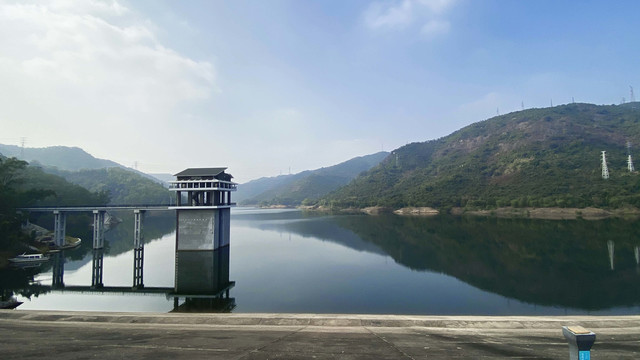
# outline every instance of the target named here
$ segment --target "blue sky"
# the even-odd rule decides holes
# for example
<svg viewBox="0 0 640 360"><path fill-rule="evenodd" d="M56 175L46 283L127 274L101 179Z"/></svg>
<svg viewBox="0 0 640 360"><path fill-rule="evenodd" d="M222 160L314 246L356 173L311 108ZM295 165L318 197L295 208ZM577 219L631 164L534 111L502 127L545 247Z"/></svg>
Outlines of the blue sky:
<svg viewBox="0 0 640 360"><path fill-rule="evenodd" d="M358 156L396 148L410 142L439 138L473 122L520 109L576 102L611 104L630 99L629 86L640 86L639 25L640 1L538 1L405 0L385 1L95 1L54 0L0 1L0 84L0 143L19 144L22 136L30 147L60 145L81 147L95 156L111 159L147 172L175 172L194 166L227 166L239 181L327 166Z"/></svg>

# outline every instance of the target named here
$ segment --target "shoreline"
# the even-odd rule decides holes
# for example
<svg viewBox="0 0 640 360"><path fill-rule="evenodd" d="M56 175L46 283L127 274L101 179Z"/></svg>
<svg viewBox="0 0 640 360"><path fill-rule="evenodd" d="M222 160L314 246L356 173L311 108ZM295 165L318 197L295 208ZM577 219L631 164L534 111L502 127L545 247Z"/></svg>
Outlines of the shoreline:
<svg viewBox="0 0 640 360"><path fill-rule="evenodd" d="M624 208L608 210L599 208L587 207L589 208L561 208L557 207L539 208L527 207L523 208L505 207L488 210L466 210L459 207L455 207L445 213L430 207L406 207L398 209L376 206L377 207L332 209L324 206L298 206L297 208L304 211L325 212L344 214L364 214L374 216L384 214L394 214L400 216L406 216L429 217L445 214L457 216L472 216L506 218L536 219L543 220L600 220L612 218L620 218L636 220L640 218L640 209L634 208Z"/></svg>

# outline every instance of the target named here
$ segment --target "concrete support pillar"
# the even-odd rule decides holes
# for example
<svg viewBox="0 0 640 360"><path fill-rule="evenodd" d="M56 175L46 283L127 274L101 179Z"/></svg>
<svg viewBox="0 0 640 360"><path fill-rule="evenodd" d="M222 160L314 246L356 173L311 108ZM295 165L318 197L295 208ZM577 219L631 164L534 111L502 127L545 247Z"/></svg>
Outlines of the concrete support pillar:
<svg viewBox="0 0 640 360"><path fill-rule="evenodd" d="M66 228L66 215L63 211L53 210L54 218L54 239L55 245L59 246L63 246L65 244Z"/></svg>
<svg viewBox="0 0 640 360"><path fill-rule="evenodd" d="M104 246L104 223L105 211L95 210L93 212L93 249L102 249Z"/></svg>
<svg viewBox="0 0 640 360"><path fill-rule="evenodd" d="M103 264L104 250L101 248L97 248L93 250L92 273L92 283L91 287L95 289L102 288L103 286Z"/></svg>
<svg viewBox="0 0 640 360"><path fill-rule="evenodd" d="M144 246L143 237L143 222L144 210L134 210L134 249L140 248Z"/></svg>

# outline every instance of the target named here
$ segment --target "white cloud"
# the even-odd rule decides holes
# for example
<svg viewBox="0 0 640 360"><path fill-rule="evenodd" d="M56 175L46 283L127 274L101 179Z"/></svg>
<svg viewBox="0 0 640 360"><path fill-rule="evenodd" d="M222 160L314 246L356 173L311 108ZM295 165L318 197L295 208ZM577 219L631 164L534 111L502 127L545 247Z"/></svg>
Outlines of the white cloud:
<svg viewBox="0 0 640 360"><path fill-rule="evenodd" d="M367 10L365 17L368 26L372 28L397 27L401 27L406 26L413 22L413 13L414 1L410 0L403 0L401 3L394 6L385 6L380 3L373 3Z"/></svg>
<svg viewBox="0 0 640 360"><path fill-rule="evenodd" d="M450 23L447 21L433 20L428 22L423 26L421 30L421 34L428 37L431 37L447 33L450 29Z"/></svg>
<svg viewBox="0 0 640 360"><path fill-rule="evenodd" d="M455 0L417 0L421 5L426 7L430 9L433 13L437 14L441 14L447 10L454 4Z"/></svg>
<svg viewBox="0 0 640 360"><path fill-rule="evenodd" d="M377 29L386 30L407 28L416 25L420 26L420 32L427 37L444 34L448 32L451 25L444 17L446 13L453 5L456 0L401 0L403 1L388 2L384 3L378 2L371 4L366 10L364 16L365 22L368 27L372 29Z"/></svg>
<svg viewBox="0 0 640 360"><path fill-rule="evenodd" d="M166 140L175 134L167 131L164 124L179 122L185 106L209 98L218 91L215 68L210 62L194 60L165 46L157 39L155 26L116 1L77 0L34 1L0 2L0 120L5 136L26 136L31 146L67 145L80 146L88 150L102 149L103 153L93 152L104 157L116 158L121 155L106 152L114 148L112 141L117 138L121 145L137 144L150 154L145 145L153 141Z"/></svg>

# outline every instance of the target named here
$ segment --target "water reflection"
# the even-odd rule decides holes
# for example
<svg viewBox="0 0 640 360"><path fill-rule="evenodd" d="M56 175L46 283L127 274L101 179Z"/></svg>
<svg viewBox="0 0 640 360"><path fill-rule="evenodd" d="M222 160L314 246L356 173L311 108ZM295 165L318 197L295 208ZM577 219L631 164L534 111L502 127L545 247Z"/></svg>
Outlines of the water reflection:
<svg viewBox="0 0 640 360"><path fill-rule="evenodd" d="M54 254L51 259L53 265L52 268L53 277L52 284L52 288L64 288L64 266L65 260L64 251L61 251Z"/></svg>
<svg viewBox="0 0 640 360"><path fill-rule="evenodd" d="M98 249L93 249L92 266L92 277L91 288L98 289L104 287L103 280L104 255L104 249L100 248Z"/></svg>
<svg viewBox="0 0 640 360"><path fill-rule="evenodd" d="M215 250L203 251L178 251L176 255L176 280L174 298L174 312L229 312L235 308L235 298L230 297L230 289L235 286L235 282L229 280L229 262L230 246L225 246ZM180 298L184 298L184 303L179 304Z"/></svg>
<svg viewBox="0 0 640 360"><path fill-rule="evenodd" d="M619 220L589 221L552 221L453 217L415 218L392 216L328 216L291 211L259 211L237 212L232 216L233 260L228 245L217 250L176 251L174 235L164 237L140 251L134 250L133 237L134 222L129 222L130 230L117 230L127 236L123 239L109 239L115 233L107 232L104 250L90 253L79 261L77 253L70 252L42 267L47 275L38 277L43 285L33 283L33 274L15 286L3 283L4 288L15 294L41 293L68 294L81 291L106 297L116 293L161 295L162 305L154 307L141 300L146 311L232 311L401 313L440 314L553 314L598 312L612 314L637 312L640 301L640 239L637 233L637 222ZM85 268L82 272L88 286L66 285L64 276L71 277L70 285L78 283L78 268ZM156 222L167 232L175 230L165 220ZM161 231L145 222L144 233ZM113 311L130 311L134 309L124 306L105 309ZM163 247L162 256L158 256L157 247ZM116 281L127 286L109 286ZM238 284L230 280L230 270Z"/></svg>
<svg viewBox="0 0 640 360"><path fill-rule="evenodd" d="M640 305L640 289L637 285L639 257L636 250L640 241L636 231L638 222L621 220L583 221L552 221L513 219L441 217L429 218L391 216L345 216L319 217L314 214L299 214L288 213L279 218L273 215L261 218L260 214L247 214L236 217L235 221L254 228L311 236L362 251L388 254L397 263L414 270L447 274L486 291L532 304L594 310Z"/></svg>
<svg viewBox="0 0 640 360"><path fill-rule="evenodd" d="M170 287L144 286L145 248L142 233L142 216L137 216L133 233L123 230L115 231L121 234L134 235L133 242L129 239L133 249L129 252L133 257L133 282L131 286L122 286L104 285L105 267L105 256L113 258L113 248L123 248L120 244L123 240L99 242L97 248L92 249L89 259L91 267L90 286L88 277L85 284L78 283L76 276L71 285L65 284L65 268L68 258L73 258L74 253L86 251L82 249L58 252L52 255L51 260L40 268L17 273L18 269L5 269L7 275L11 271L11 276L20 275L21 282L0 282L1 299L10 299L17 293L29 300L35 295L50 293L55 295L74 296L74 294L101 297L139 295L163 295L173 306L172 311L205 311L209 312L230 311L235 307L235 299L230 297L230 290L236 283L229 280L229 245L213 251L177 251L170 259L174 260L174 286ZM50 271L51 276L48 282L46 276L35 281L34 276L42 271ZM72 273L83 266L76 261L71 261ZM114 235L108 232L104 234L107 239ZM121 269L107 269L107 277L110 271ZM145 226L145 231L149 228L154 231L153 227ZM175 232L170 228L174 235L173 244L175 244ZM174 218L169 223L175 224Z"/></svg>

